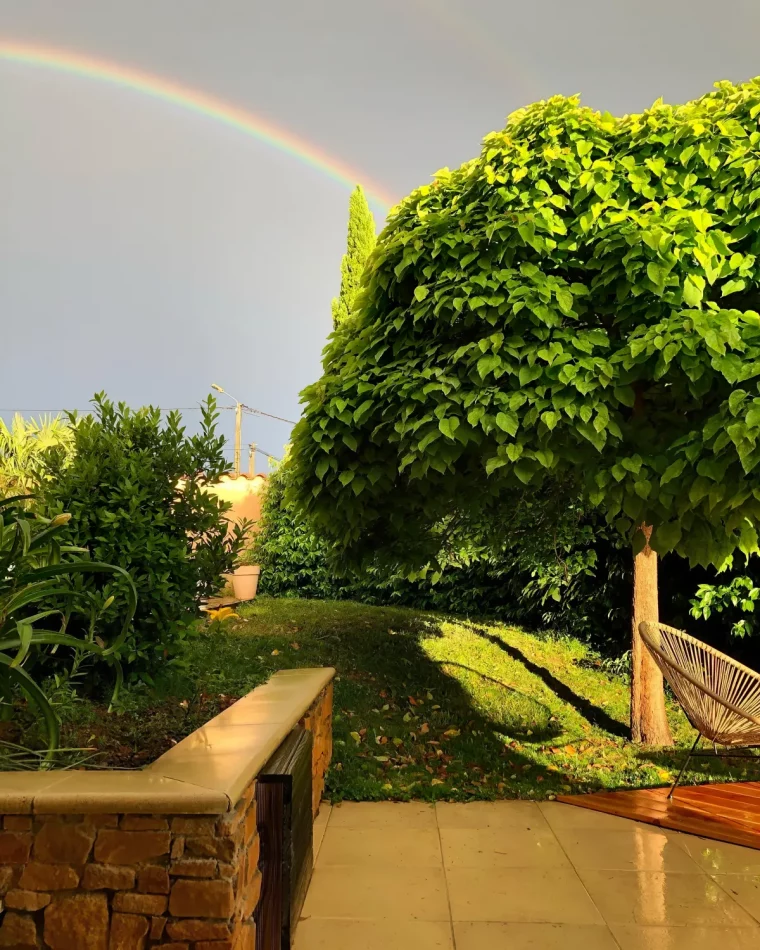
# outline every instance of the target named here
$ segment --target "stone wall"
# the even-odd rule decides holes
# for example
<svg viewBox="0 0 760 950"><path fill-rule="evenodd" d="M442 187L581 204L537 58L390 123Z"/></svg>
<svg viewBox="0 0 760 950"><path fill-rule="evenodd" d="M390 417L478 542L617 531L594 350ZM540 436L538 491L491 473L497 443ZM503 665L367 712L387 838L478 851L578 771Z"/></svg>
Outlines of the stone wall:
<svg viewBox="0 0 760 950"><path fill-rule="evenodd" d="M333 685L331 682L323 692L300 723L313 734L312 763L313 817L317 816L324 792L325 778L332 756L332 720L333 698Z"/></svg>
<svg viewBox="0 0 760 950"><path fill-rule="evenodd" d="M232 810L220 815L72 814L4 814L0 834L0 891L3 907L0 929L0 948L22 950L255 950L254 914L261 890L254 779ZM314 791L321 796L331 745L332 685L323 691L301 721L314 734Z"/></svg>

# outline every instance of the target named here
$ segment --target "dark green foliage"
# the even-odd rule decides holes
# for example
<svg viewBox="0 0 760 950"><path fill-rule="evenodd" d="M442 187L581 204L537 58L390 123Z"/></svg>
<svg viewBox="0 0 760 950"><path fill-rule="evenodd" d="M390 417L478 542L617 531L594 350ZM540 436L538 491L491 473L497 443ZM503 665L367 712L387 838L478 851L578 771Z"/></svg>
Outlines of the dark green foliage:
<svg viewBox="0 0 760 950"><path fill-rule="evenodd" d="M725 82L700 100L675 108L658 102L646 114L615 119L558 96L515 114L504 131L487 135L480 156L453 172L445 170L398 205L373 254L350 338L335 338L326 351L324 377L305 392L305 414L294 432L292 497L353 563L384 553L391 563L424 564L439 554L446 521L476 519L520 489L570 481L625 539L643 522L654 525L653 547L661 553L674 550L694 564L724 564L735 549L756 553L760 494L754 477L760 458L760 318L758 314L760 202L757 116L760 112L760 81L737 86Z"/></svg>
<svg viewBox="0 0 760 950"><path fill-rule="evenodd" d="M335 330L354 313L356 301L367 259L375 246L376 234L374 219L361 186L357 185L350 198L347 240L347 250L341 262L341 284L339 297L332 301L333 326Z"/></svg>
<svg viewBox="0 0 760 950"><path fill-rule="evenodd" d="M73 459L67 464L58 452L49 457L50 478L40 488L50 509L72 512L70 535L72 542L87 549L95 560L115 563L129 572L138 588L138 606L132 628L120 654L146 678L154 664L171 655L197 615L199 600L216 592L221 574L231 570L242 543L238 535L228 538L227 504L204 489L226 470L223 437L216 432L217 412L212 398L203 406L200 433L188 437L178 412L170 412L162 423L160 410L150 407L133 411L123 404L116 406L101 393L94 398L94 414L75 421ZM79 582L103 601L114 596L116 616L123 611L126 588L120 581L92 576ZM114 636L114 622L105 624L105 638Z"/></svg>
<svg viewBox="0 0 760 950"><path fill-rule="evenodd" d="M328 565L329 545L313 534L308 525L285 500L285 484L288 477L287 465L283 465L268 478L261 517L252 552L252 561L261 565L259 592L276 596L296 596L314 598L339 599L350 585L340 582Z"/></svg>
<svg viewBox="0 0 760 950"><path fill-rule="evenodd" d="M0 499L0 713L3 717L12 712L19 693L33 707L43 726L49 758L58 746L59 731L58 720L38 674L53 651L68 664L71 658L87 654L104 660L112 666L117 688L121 680L121 671L116 658L127 634L136 608L136 590L128 574L118 567L88 559L85 552L60 543L71 515L62 513L52 519L31 512L24 506L31 496L15 496ZM123 612L119 615L108 601L100 602L77 587L76 581L104 578L118 578L123 594ZM87 618L81 634L75 632L74 619ZM102 640L105 627L113 630L113 639Z"/></svg>
<svg viewBox="0 0 760 950"><path fill-rule="evenodd" d="M438 610L471 617L496 617L572 634L615 653L626 630L625 614L629 606L630 560L612 538L598 515L570 505L559 514L546 496L533 498L526 491L511 512L502 511L497 524L508 540L500 543L492 537L493 525L466 526L480 535L480 543L464 542L435 577L429 572L410 578L400 572L389 572L380 566L366 566L362 571L338 570L329 541L316 535L288 501L287 488L294 471L287 463L270 477L263 505L261 525L255 544L255 560L262 565L260 591L265 594L341 600L350 598L369 604L391 604Z"/></svg>

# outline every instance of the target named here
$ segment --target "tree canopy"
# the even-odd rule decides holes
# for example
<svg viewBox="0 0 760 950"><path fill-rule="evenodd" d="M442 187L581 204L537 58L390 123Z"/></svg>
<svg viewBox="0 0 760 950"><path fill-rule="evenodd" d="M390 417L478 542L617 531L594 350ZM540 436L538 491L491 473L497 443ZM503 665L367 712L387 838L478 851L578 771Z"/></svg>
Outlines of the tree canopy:
<svg viewBox="0 0 760 950"><path fill-rule="evenodd" d="M660 553L675 550L695 564L724 564L734 551L757 552L760 491L755 475L760 458L760 336L758 251L760 247L760 79L737 86L721 81L709 95L679 107L657 102L643 114L618 118L583 107L576 98L555 97L512 114L505 129L486 136L479 156L456 170L443 169L393 210L365 272L350 338L336 333L325 353L323 378L304 392L305 412L293 435L294 500L350 559L381 551L412 562L426 559L440 542L443 520L491 502L500 506L516 488L551 483L576 486L626 536L643 523L654 525L651 546Z"/></svg>
<svg viewBox="0 0 760 950"><path fill-rule="evenodd" d="M332 301L333 326L334 330L352 314L355 300L361 281L362 274L367 260L376 242L376 232L374 219L361 186L357 185L351 195L349 203L349 215L346 253L343 257L341 265L341 284L339 296Z"/></svg>

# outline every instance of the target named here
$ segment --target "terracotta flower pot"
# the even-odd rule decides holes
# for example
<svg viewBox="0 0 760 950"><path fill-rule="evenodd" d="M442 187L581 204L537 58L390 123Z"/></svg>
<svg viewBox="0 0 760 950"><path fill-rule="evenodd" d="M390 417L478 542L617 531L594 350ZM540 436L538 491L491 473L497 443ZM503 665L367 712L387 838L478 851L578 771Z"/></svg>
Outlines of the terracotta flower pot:
<svg viewBox="0 0 760 950"><path fill-rule="evenodd" d="M235 598L241 601L249 601L255 599L261 568L257 565L244 565L237 568L232 576L232 582Z"/></svg>

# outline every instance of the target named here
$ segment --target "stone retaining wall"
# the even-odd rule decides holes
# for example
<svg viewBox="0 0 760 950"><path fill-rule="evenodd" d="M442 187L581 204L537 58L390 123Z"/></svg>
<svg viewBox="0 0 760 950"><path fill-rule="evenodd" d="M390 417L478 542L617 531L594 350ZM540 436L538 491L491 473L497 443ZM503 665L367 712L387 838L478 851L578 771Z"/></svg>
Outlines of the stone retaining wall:
<svg viewBox="0 0 760 950"><path fill-rule="evenodd" d="M0 948L22 950L255 950L255 913L261 886L254 778L228 812L211 815L119 813L56 814L4 814L0 834L0 894L3 902ZM331 755L332 684L324 688L301 721L314 735L313 776L316 816Z"/></svg>

